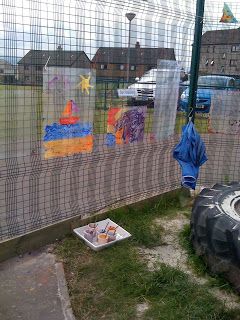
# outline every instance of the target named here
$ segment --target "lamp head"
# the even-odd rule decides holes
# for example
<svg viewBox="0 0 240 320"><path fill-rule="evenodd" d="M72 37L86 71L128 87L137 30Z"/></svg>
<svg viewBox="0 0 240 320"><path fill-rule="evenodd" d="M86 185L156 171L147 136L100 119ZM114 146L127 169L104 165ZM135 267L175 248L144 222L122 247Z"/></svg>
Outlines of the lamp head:
<svg viewBox="0 0 240 320"><path fill-rule="evenodd" d="M125 15L128 20L131 21L135 18L136 14L134 13L126 13L126 15Z"/></svg>

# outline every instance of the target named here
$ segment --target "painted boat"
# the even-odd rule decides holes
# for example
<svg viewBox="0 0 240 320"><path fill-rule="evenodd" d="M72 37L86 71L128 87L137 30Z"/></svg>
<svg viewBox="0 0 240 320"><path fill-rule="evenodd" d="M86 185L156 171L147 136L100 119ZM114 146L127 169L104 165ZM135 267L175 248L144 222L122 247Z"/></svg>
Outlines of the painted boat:
<svg viewBox="0 0 240 320"><path fill-rule="evenodd" d="M73 100L69 100L66 105L64 111L63 111L61 116L59 120L59 121L61 125L65 125L76 124L80 119L80 117L78 116L74 116L73 113L75 113L79 111L79 109Z"/></svg>

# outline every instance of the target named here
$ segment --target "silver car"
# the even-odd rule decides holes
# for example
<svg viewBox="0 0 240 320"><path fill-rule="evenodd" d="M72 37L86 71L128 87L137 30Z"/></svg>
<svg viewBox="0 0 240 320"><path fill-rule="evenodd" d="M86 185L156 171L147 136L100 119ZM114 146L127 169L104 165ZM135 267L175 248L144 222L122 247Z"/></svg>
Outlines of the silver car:
<svg viewBox="0 0 240 320"><path fill-rule="evenodd" d="M156 88L157 69L151 69L145 73L140 79L136 78L137 82L133 84L128 87L130 89L135 89L136 94L134 98L133 96L128 102L129 105L146 105L149 107L154 107L155 92ZM180 100L180 96L189 84L188 81L184 82L180 81L179 92L179 98ZM167 79L168 73L166 73L164 78L162 80L166 83L170 79Z"/></svg>
<svg viewBox="0 0 240 320"><path fill-rule="evenodd" d="M132 102L141 102L145 103L148 101L153 101L155 96L156 83L157 69L151 69L145 73L140 79L136 78L137 82L133 84L128 87L130 89L136 89L136 96L132 98Z"/></svg>

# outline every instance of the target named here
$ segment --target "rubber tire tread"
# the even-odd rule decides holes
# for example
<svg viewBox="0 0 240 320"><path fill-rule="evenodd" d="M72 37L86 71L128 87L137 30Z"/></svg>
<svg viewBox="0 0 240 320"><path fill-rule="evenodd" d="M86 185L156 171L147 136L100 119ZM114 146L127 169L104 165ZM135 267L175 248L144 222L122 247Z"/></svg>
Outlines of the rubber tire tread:
<svg viewBox="0 0 240 320"><path fill-rule="evenodd" d="M191 242L197 254L202 257L208 266L211 272L218 274L222 274L234 286L238 293L240 293L240 221L231 216L226 213L221 205L223 201L226 197L234 197L234 192L240 189L240 183L236 182L232 182L226 185L220 184L216 184L211 188L207 188L203 189L195 201L193 205L190 224L191 230Z"/></svg>

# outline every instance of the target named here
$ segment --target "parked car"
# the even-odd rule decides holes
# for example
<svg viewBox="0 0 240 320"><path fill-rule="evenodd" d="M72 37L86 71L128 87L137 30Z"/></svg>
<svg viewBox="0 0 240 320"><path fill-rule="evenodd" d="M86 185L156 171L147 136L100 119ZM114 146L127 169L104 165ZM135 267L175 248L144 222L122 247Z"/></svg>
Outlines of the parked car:
<svg viewBox="0 0 240 320"><path fill-rule="evenodd" d="M196 106L196 112L209 113L211 104L211 97L214 91L219 90L238 90L239 86L233 77L228 76L216 75L208 75L204 76L199 76L198 80L198 84ZM189 91L188 87L182 94L180 98L180 111L187 111L188 105Z"/></svg>
<svg viewBox="0 0 240 320"><path fill-rule="evenodd" d="M136 89L135 92L136 92L136 96L128 100L128 104L131 105L146 105L146 104L151 107L152 106L153 108L155 94L156 84L156 79L157 69L151 69L145 73L140 79L136 78L137 82L133 84L128 87L130 89Z"/></svg>
<svg viewBox="0 0 240 320"><path fill-rule="evenodd" d="M145 73L140 79L136 77L136 83L133 84L128 87L130 89L136 89L136 96L128 100L128 105L146 105L149 107L154 107L155 92L156 88L156 83L157 69L151 69ZM188 82L182 82L180 83L179 94L179 99L181 94L186 88Z"/></svg>

